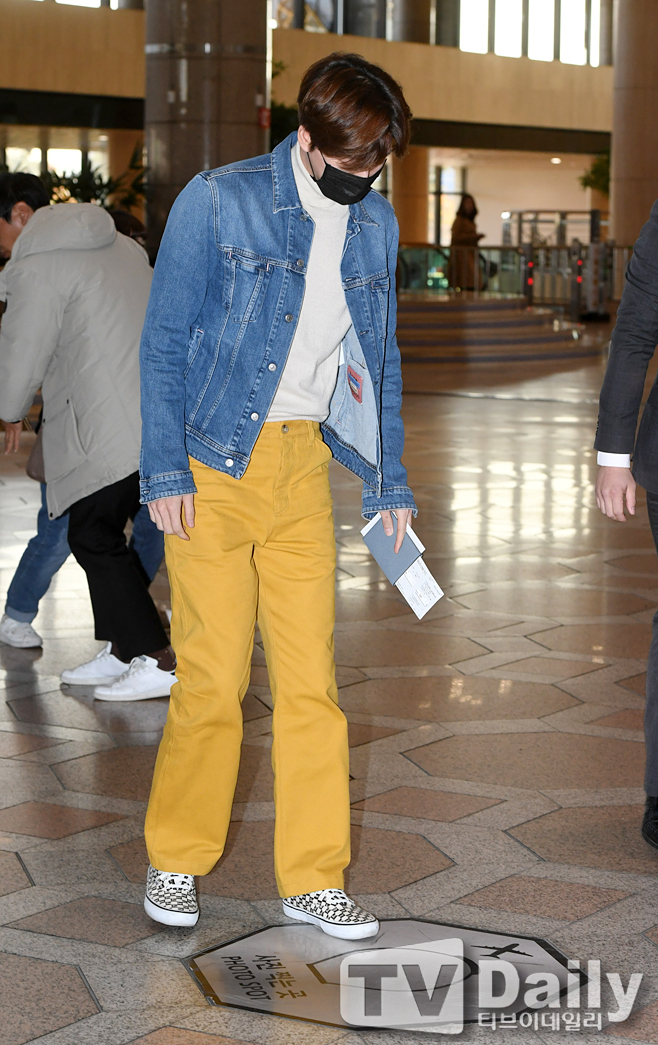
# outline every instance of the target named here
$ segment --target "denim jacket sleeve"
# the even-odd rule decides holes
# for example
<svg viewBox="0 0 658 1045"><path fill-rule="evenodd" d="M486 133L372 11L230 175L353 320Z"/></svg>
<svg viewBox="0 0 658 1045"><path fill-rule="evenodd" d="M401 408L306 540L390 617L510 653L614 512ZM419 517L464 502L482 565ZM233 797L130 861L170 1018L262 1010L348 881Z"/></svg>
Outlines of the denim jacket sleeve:
<svg viewBox="0 0 658 1045"><path fill-rule="evenodd" d="M388 232L390 239L388 246L388 269L390 278L386 345L382 371L381 405L382 481L382 489L380 497L369 485L364 484L362 502L362 516L367 519L372 518L379 511L400 508L411 508L415 517L417 510L411 489L407 486L407 472L401 461L404 444L404 428L401 416L402 392L401 358L396 336L397 314L396 282L395 277L397 262L399 233L397 220L393 217Z"/></svg>
<svg viewBox="0 0 658 1045"><path fill-rule="evenodd" d="M142 430L141 475L141 501L145 503L163 497L196 492L186 449L185 432L185 374L191 330L204 302L208 283L218 262L214 235L215 223L211 190L206 180L198 174L178 196L171 210L156 263L140 349Z"/></svg>

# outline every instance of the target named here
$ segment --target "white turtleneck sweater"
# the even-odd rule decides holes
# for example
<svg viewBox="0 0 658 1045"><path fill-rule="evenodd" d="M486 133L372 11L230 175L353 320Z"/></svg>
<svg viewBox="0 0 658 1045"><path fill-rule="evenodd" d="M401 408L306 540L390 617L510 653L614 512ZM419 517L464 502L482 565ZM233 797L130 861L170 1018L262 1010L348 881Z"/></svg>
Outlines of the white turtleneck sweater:
<svg viewBox="0 0 658 1045"><path fill-rule="evenodd" d="M281 379L267 418L268 422L304 419L321 422L328 417L330 400L337 381L340 343L352 324L342 285L340 268L345 239L349 207L338 204L324 196L303 165L298 142L291 152L294 177L302 206L314 223L314 233L307 268L304 297L294 337Z"/></svg>

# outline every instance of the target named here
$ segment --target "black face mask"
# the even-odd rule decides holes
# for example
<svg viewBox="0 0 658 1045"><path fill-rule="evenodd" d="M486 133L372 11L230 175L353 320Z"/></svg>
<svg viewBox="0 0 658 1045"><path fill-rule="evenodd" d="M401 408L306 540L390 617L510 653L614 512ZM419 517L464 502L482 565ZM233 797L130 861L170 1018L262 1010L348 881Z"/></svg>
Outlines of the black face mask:
<svg viewBox="0 0 658 1045"><path fill-rule="evenodd" d="M364 199L373 184L380 175L383 166L370 177L358 176L330 165L325 161L325 168L320 178L312 177L325 197L341 205L347 205L357 203ZM312 170L312 164L309 155L309 164Z"/></svg>

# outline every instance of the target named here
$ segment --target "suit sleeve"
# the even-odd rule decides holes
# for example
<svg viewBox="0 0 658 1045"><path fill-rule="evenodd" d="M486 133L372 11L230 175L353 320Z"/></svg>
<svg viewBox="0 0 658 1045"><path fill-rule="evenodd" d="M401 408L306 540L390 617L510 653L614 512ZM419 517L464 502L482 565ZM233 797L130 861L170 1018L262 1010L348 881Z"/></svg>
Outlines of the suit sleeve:
<svg viewBox="0 0 658 1045"><path fill-rule="evenodd" d="M595 449L608 453L631 454L634 448L638 416L641 404L648 365L654 354L658 340L658 202L653 205L649 220L642 229L627 269L625 285L612 337L608 364L600 396L597 432L594 445Z"/></svg>
<svg viewBox="0 0 658 1045"><path fill-rule="evenodd" d="M14 422L24 417L31 407L35 394L41 385L58 342L63 320L65 299L39 269L33 258L26 258L6 271L6 308L0 328L0 417L3 421Z"/></svg>

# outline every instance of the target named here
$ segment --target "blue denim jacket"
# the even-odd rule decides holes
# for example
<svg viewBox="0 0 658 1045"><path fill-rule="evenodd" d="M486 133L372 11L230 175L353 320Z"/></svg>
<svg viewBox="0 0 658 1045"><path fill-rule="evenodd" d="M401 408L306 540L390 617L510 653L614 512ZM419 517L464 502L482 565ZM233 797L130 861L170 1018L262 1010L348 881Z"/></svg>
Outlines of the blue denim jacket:
<svg viewBox="0 0 658 1045"><path fill-rule="evenodd" d="M302 304L314 223L300 203L291 163L295 132L269 154L197 175L173 204L158 256L141 344L142 453L141 460L141 501L196 491L187 456L238 479L244 474L285 365ZM367 519L382 509L405 507L416 509L401 460L405 435L400 414L402 381L396 333L395 273L398 241L397 222L390 204L374 191L363 202L350 207L341 271L352 326L342 342L338 377L327 420L320 427L334 458L364 480L363 513Z"/></svg>

